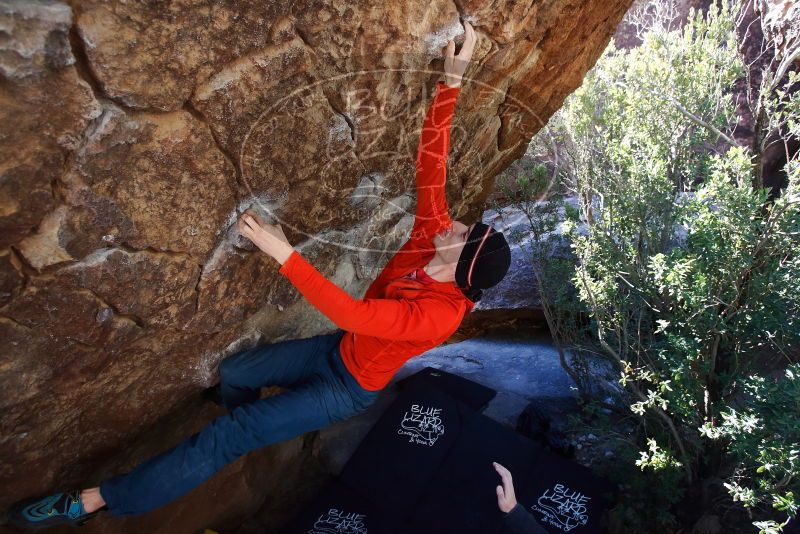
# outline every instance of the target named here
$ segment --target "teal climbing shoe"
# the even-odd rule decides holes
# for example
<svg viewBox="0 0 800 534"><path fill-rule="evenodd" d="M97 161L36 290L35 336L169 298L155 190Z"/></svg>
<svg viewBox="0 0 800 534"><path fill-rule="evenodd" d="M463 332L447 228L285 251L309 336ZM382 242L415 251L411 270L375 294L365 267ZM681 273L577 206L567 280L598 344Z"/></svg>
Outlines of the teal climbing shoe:
<svg viewBox="0 0 800 534"><path fill-rule="evenodd" d="M86 512L82 503L80 490L58 493L41 498L28 499L20 502L10 509L10 519L13 524L26 529L35 529L44 528L56 525L66 525L79 526L95 516L100 510L90 513Z"/></svg>

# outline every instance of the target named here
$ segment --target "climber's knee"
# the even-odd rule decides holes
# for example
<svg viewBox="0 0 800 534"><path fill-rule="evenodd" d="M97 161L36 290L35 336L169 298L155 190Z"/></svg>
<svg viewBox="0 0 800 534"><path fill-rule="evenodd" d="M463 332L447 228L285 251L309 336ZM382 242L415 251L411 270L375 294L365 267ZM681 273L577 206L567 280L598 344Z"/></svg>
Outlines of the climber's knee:
<svg viewBox="0 0 800 534"><path fill-rule="evenodd" d="M241 366L237 364L237 355L232 355L222 360L218 366L218 370L221 383L234 385L240 382Z"/></svg>

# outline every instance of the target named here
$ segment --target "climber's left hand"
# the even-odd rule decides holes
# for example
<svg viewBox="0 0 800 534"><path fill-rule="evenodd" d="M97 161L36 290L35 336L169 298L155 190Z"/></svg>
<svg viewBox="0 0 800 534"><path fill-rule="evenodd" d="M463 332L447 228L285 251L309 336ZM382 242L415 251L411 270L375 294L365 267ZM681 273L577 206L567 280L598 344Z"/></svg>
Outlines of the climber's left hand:
<svg viewBox="0 0 800 534"><path fill-rule="evenodd" d="M445 53L444 69L445 71L446 85L453 87L460 87L464 73L469 64L477 41L475 32L471 24L467 20L464 22L465 38L458 55L455 55L455 43L452 39L448 41Z"/></svg>
<svg viewBox="0 0 800 534"><path fill-rule="evenodd" d="M257 215L251 209L247 209L237 221L237 228L240 234L252 241L258 248L275 259L282 265L286 262L294 249L288 241L280 225L272 225L265 222Z"/></svg>

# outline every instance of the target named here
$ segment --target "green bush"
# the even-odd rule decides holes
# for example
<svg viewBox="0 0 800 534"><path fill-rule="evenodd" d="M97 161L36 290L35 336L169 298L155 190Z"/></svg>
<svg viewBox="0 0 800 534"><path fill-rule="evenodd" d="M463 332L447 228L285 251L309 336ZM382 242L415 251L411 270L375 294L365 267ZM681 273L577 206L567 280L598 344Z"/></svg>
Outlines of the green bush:
<svg viewBox="0 0 800 534"><path fill-rule="evenodd" d="M797 365L792 365L800 338L800 260L796 255L800 241L800 166L796 157L787 164L788 187L775 198L760 186L759 154L738 145L730 133L735 123L730 87L743 72L734 30L734 15L725 3L718 9L712 6L707 15L693 14L683 29L673 30L657 23L644 35L643 45L629 51L609 48L545 133L556 140L566 188L580 199L580 218L566 224L576 259L571 278L581 303L589 312L596 344L620 368L621 382L632 395L631 410L643 419L637 467L648 472L682 472L683 476L664 479L675 486L661 505L674 506L682 492L721 479L731 499L749 509L753 524L763 532L778 532L797 512L799 493L800 389ZM769 116L763 127L797 136L800 112L796 95L766 87L760 101ZM663 526L672 522L668 508L655 512Z"/></svg>

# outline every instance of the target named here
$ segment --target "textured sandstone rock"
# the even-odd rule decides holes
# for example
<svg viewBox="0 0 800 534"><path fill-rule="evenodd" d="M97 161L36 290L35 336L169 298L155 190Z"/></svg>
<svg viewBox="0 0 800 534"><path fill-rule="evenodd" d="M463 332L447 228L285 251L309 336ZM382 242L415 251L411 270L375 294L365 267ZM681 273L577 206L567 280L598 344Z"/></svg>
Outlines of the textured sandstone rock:
<svg viewBox="0 0 800 534"><path fill-rule="evenodd" d="M24 2L13 0L2 0L0 4L0 68L0 122L3 126L0 147L3 179L0 183L0 248L16 242L35 228L44 215L57 204L54 190L58 179L65 169L65 161L84 130L99 113L99 108L88 85L79 78L73 65L75 61L68 39L73 14L67 5L51 2Z"/></svg>
<svg viewBox="0 0 800 534"><path fill-rule="evenodd" d="M185 111L158 114L138 113L125 113L114 107L105 110L83 146L76 155L75 165L64 178L70 188L66 200L75 208L68 219L70 237L64 247L77 259L107 244L121 242L138 249L150 249L189 253L200 261L207 259L235 204L231 183L235 170L217 149L207 126Z"/></svg>
<svg viewBox="0 0 800 534"><path fill-rule="evenodd" d="M766 37L770 40L779 59L795 54L800 46L800 3L795 0L759 0L753 5L761 17L761 25ZM795 64L800 62L800 56L794 55Z"/></svg>
<svg viewBox="0 0 800 534"><path fill-rule="evenodd" d="M449 37L461 38L460 18L473 22L480 37L454 119L448 190L452 215L470 222L478 215L496 174L523 152L529 140L580 81L605 46L630 0L593 1L537 0L524 5L508 0L411 1L385 4L301 0L297 2L230 1L0 0L0 381L0 488L0 509L20 498L120 472L165 445L160 428L147 430L183 405L197 406L199 390L215 382L216 365L223 356L257 342L310 336L327 331L332 324L309 306L277 271L278 264L238 238L233 223L250 205L281 225L292 243L328 278L358 297L406 237L413 219L415 154L423 116L442 67L441 51ZM171 508L139 520L100 524L100 530L185 532L227 517L230 502L216 497L226 491L245 502L233 515L255 510L263 496L292 483L272 475L248 479L261 463L274 464L302 457L295 443L245 460ZM197 408L169 439L177 441L210 417ZM121 460L121 453L133 442L140 443ZM205 510L192 522L192 510Z"/></svg>
<svg viewBox="0 0 800 534"><path fill-rule="evenodd" d="M15 263L14 259L10 250L0 251L0 306L5 305L12 297L22 285L23 281L23 275L18 271L19 267Z"/></svg>
<svg viewBox="0 0 800 534"><path fill-rule="evenodd" d="M118 314L130 317L141 326L160 326L165 327L186 322L195 310L195 285L201 268L186 255L169 254L145 251L131 253L123 250L107 248L90 255L81 262L71 264L57 272L57 276L65 288L87 288L102 298Z"/></svg>

